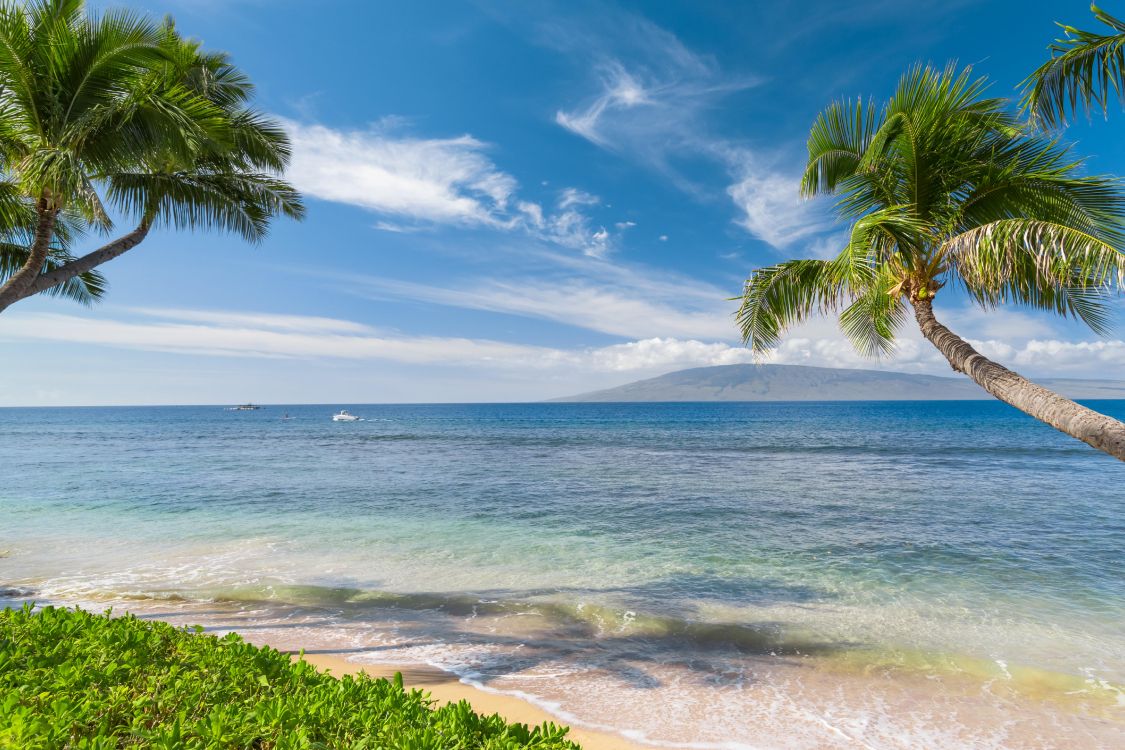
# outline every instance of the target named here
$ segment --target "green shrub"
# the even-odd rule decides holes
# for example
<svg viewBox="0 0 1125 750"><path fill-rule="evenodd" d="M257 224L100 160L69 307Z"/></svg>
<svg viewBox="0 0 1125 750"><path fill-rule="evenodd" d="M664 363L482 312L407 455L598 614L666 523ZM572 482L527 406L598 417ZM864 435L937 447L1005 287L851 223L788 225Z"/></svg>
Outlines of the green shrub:
<svg viewBox="0 0 1125 750"><path fill-rule="evenodd" d="M577 746L564 738L568 730L548 723L533 729L494 716L478 716L465 701L436 708L423 691L403 689L400 675L394 682L362 676L331 677L276 650L247 644L234 634L219 638L161 623L49 607L35 611L27 607L0 611L0 747L27 750L70 748L89 750L124 747L177 749L250 748L261 750L308 748L391 748L409 750L428 748L528 748L576 750Z"/></svg>

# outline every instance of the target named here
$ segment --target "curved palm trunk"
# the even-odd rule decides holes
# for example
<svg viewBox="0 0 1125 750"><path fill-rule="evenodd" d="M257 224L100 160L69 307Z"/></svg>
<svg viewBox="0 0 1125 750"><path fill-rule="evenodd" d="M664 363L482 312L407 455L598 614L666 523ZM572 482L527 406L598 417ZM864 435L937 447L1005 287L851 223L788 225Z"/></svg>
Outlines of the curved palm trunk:
<svg viewBox="0 0 1125 750"><path fill-rule="evenodd" d="M50 243L54 233L57 211L46 207L42 200L38 210L38 222L28 258L24 265L0 287L0 311L24 297L43 269L49 253Z"/></svg>
<svg viewBox="0 0 1125 750"><path fill-rule="evenodd" d="M15 302L47 290L95 268L121 255L137 246L146 238L152 224L147 220L143 220L133 231L85 255L71 261L50 272L37 274L19 293L13 292L10 298L0 291L0 313Z"/></svg>
<svg viewBox="0 0 1125 750"><path fill-rule="evenodd" d="M133 231L89 253L69 262L50 272L41 274L29 288L26 296L38 293L60 284L116 258L140 244L146 237L150 229L150 223L145 219Z"/></svg>
<svg viewBox="0 0 1125 750"><path fill-rule="evenodd" d="M946 358L954 369L965 374L990 394L1039 420L1120 460L1125 461L1125 424L1080 405L1032 382L1012 371L984 357L970 345L939 322L933 315L931 299L912 300L915 316L923 334Z"/></svg>

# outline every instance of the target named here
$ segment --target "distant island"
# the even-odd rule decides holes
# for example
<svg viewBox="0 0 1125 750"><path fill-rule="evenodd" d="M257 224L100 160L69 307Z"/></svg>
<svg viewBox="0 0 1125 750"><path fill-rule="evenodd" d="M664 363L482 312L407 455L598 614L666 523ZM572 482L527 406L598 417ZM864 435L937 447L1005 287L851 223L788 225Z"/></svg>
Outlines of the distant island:
<svg viewBox="0 0 1125 750"><path fill-rule="evenodd" d="M704 401L820 401L913 400L982 400L993 398L969 379L860 369L842 369L792 365L763 365L739 364L686 369L608 389L551 400L558 402L681 402ZM1074 399L1125 399L1125 380L1095 380L1047 378L1035 381L1046 387Z"/></svg>

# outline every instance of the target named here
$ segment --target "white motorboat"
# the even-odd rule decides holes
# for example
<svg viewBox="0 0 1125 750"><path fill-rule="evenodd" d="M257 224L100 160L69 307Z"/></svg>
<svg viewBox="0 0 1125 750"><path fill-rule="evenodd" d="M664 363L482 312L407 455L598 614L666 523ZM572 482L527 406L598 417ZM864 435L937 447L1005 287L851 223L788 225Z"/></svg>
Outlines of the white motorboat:
<svg viewBox="0 0 1125 750"><path fill-rule="evenodd" d="M351 414L346 410L342 410L338 413L332 416L332 421L348 422L359 421L360 418Z"/></svg>

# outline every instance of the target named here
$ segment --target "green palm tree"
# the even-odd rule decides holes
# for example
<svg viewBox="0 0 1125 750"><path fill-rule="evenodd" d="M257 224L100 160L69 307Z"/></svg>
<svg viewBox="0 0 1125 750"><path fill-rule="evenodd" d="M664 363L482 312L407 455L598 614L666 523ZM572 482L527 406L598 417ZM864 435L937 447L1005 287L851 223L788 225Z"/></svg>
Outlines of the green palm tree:
<svg viewBox="0 0 1125 750"><path fill-rule="evenodd" d="M87 13L83 0L41 0L30 4L0 0L0 227L0 312L18 300L40 293L59 294L87 302L100 297L106 285L93 269L139 245L155 226L234 231L249 241L261 241L275 216L303 217L301 196L279 176L290 158L288 139L280 127L249 107L253 86L224 55L203 52L196 43L181 37L170 20L157 24L129 12ZM132 230L87 253L73 256L70 246L79 229L112 230L111 212L130 219Z"/></svg>
<svg viewBox="0 0 1125 750"><path fill-rule="evenodd" d="M1125 424L1070 401L985 358L935 318L932 301L947 287L958 287L986 311L1009 302L1076 318L1102 334L1109 326L1108 296L1125 280L1125 255L1116 250L1125 238L1122 222L1125 200L1118 180L1080 174L1080 165L1057 142L1024 131L1001 100L984 98L985 80L972 80L969 70L917 68L903 76L892 98L882 108L869 101L840 101L827 108L815 121L808 142L809 156L801 187L803 195L838 194L838 213L852 223L849 241L834 260L793 260L757 270L746 282L737 319L746 342L759 352L776 346L785 330L817 312L838 313L842 330L861 353L874 356L893 352L895 333L907 322L910 309L922 333L952 365L995 397L1100 450L1125 461Z"/></svg>
<svg viewBox="0 0 1125 750"><path fill-rule="evenodd" d="M1095 107L1107 113L1112 97L1125 104L1125 21L1118 20L1095 5L1090 6L1097 20L1108 26L1111 33L1093 33L1059 23L1067 36L1050 45L1051 58L1023 82L1023 106L1034 123L1047 127L1057 127L1066 124L1068 110L1073 113L1080 107L1088 114Z"/></svg>

